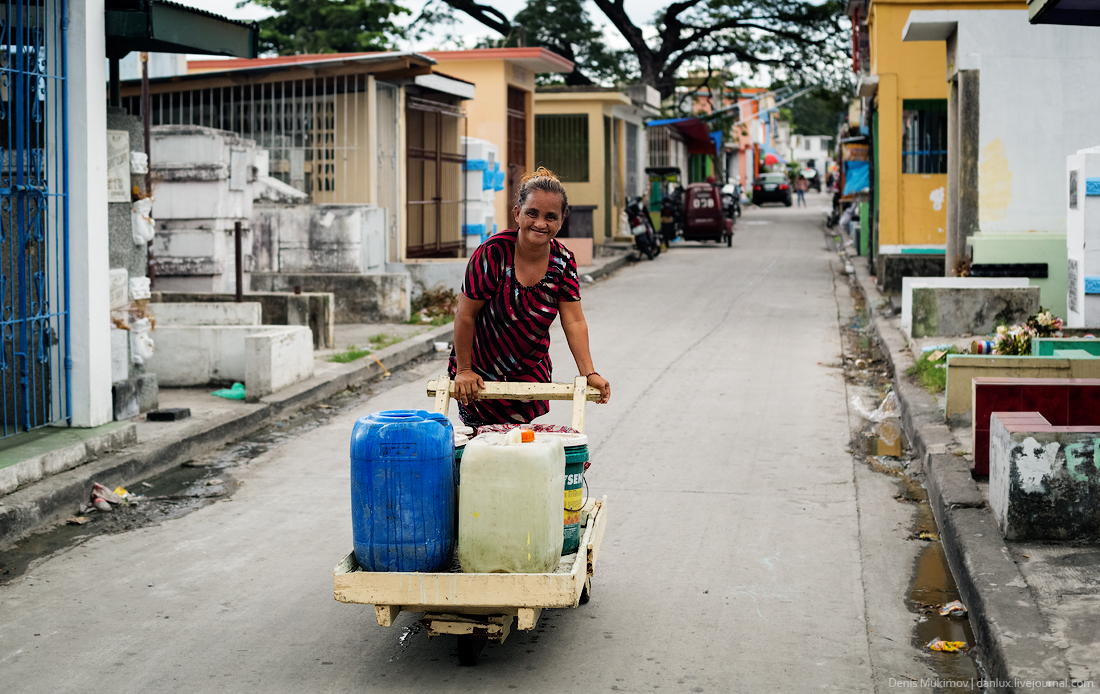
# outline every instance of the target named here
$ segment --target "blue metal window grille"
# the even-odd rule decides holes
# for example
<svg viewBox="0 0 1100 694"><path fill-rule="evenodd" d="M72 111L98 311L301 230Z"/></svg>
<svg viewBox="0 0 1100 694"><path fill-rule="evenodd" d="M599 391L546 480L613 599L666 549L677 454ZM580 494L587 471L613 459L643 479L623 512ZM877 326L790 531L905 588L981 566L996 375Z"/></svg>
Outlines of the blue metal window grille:
<svg viewBox="0 0 1100 694"><path fill-rule="evenodd" d="M0 410L2 438L69 419L71 403L69 326L68 203L65 0L26 0L6 3L0 10Z"/></svg>
<svg viewBox="0 0 1100 694"><path fill-rule="evenodd" d="M921 174L947 173L947 100L903 100L903 118L902 173Z"/></svg>

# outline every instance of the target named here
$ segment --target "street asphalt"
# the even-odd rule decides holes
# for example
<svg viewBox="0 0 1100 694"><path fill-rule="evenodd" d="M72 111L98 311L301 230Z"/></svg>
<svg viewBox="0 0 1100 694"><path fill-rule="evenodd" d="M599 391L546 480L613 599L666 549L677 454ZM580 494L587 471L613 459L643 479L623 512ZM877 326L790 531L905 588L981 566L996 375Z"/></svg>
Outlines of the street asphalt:
<svg viewBox="0 0 1100 694"><path fill-rule="evenodd" d="M355 419L376 410L430 406L424 383L446 368L440 357L395 374L390 388L235 470L239 492L180 518L125 533L100 536L49 557L0 591L0 690L16 692L556 692L587 691L664 692L883 692L934 673L913 640L917 617L906 605L920 543L906 541L915 521L914 507L897 501L894 478L873 472L847 449L855 422L841 365L841 320L853 313L851 297L821 231L827 197L810 194L810 208L748 209L737 225L733 246L683 243L651 262L642 261L582 290L596 368L613 383L611 404L589 406L590 494L608 497L609 522L588 605L544 613L535 632L513 632L504 645L489 644L476 667L459 667L453 637L429 638L406 613L390 629L377 626L372 608L333 601L332 567L351 549L348 438ZM560 329L554 328L555 381L570 381L576 372ZM568 423L568 403L555 403L546 421Z"/></svg>

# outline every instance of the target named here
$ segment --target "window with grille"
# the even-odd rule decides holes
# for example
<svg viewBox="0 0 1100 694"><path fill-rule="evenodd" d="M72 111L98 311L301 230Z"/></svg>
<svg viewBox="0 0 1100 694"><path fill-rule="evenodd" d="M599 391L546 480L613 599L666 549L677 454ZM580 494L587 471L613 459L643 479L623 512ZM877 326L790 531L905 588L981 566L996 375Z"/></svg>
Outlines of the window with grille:
<svg viewBox="0 0 1100 694"><path fill-rule="evenodd" d="M589 139L588 116L584 114L537 114L535 118L535 148L536 166L544 166L555 172L563 182L589 182Z"/></svg>
<svg viewBox="0 0 1100 694"><path fill-rule="evenodd" d="M269 174L307 194L317 203L366 203L369 197L371 183L368 179L366 157L361 155L366 146L367 109L366 76L354 74L219 87L191 88L185 83L158 85L150 100L152 125L195 125L227 130L256 141L257 147L269 150ZM140 97L129 96L123 99L123 105L131 115L140 115Z"/></svg>
<svg viewBox="0 0 1100 694"><path fill-rule="evenodd" d="M646 130L648 146L648 159L650 167L666 167L674 165L671 161L669 132L667 127L661 126L659 127L651 127Z"/></svg>
<svg viewBox="0 0 1100 694"><path fill-rule="evenodd" d="M903 100L903 130L902 173L921 174L947 173L947 100Z"/></svg>

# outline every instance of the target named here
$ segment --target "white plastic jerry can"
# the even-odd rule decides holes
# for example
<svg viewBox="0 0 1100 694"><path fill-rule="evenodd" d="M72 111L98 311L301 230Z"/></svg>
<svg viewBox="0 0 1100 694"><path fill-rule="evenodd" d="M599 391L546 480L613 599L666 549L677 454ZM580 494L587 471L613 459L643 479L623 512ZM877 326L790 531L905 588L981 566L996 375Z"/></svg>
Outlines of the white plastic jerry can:
<svg viewBox="0 0 1100 694"><path fill-rule="evenodd" d="M469 573L544 573L553 570L559 562L563 541L562 491L565 479L565 453L560 437L539 435L527 430L516 429L506 434L487 433L477 436L466 445L462 459L457 554L462 570Z"/></svg>

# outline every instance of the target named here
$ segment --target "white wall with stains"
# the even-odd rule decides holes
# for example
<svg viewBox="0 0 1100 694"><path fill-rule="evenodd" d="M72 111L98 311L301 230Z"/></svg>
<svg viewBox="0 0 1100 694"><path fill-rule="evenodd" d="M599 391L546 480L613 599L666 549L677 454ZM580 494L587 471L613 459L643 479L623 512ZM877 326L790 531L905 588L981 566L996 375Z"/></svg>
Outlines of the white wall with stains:
<svg viewBox="0 0 1100 694"><path fill-rule="evenodd" d="M1066 156L1100 142L1100 28L1028 24L1028 10L1018 10L944 10L912 12L903 33L905 40L944 40L955 32L957 66L948 65L949 75L956 69L980 70L979 143L979 219L981 232L1065 232L1068 189L1065 170Z"/></svg>

